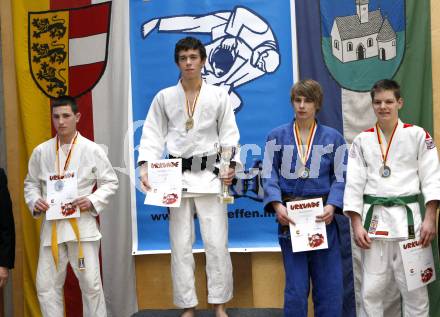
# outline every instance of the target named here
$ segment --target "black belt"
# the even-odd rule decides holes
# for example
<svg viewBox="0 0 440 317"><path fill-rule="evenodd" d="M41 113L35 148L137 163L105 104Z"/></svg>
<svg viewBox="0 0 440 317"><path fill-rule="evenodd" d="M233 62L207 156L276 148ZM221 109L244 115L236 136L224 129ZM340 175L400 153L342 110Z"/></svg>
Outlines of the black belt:
<svg viewBox="0 0 440 317"><path fill-rule="evenodd" d="M187 158L176 157L170 154L168 154L169 159L182 159L182 173L188 170L191 171L196 172L208 169L213 172L217 177L219 173L219 169L214 165L219 162L218 154L207 156L199 157L195 156Z"/></svg>

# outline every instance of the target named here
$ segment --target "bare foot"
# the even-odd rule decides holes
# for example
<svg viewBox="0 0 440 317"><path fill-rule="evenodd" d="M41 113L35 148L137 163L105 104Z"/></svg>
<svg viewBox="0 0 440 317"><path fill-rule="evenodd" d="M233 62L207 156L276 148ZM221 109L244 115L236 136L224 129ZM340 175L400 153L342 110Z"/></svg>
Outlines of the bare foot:
<svg viewBox="0 0 440 317"><path fill-rule="evenodd" d="M225 309L225 304L214 304L215 316L218 317L228 317L228 316Z"/></svg>
<svg viewBox="0 0 440 317"><path fill-rule="evenodd" d="M195 317L195 308L185 308L183 311L183 312L180 317Z"/></svg>

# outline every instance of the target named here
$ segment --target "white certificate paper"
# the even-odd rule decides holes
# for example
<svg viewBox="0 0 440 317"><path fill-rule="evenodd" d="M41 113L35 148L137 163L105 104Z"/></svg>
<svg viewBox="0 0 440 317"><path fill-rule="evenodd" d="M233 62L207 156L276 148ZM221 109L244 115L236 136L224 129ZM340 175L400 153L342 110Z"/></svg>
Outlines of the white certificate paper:
<svg viewBox="0 0 440 317"><path fill-rule="evenodd" d="M416 239L412 239L399 242L399 243L407 285L409 291L422 287L436 280L434 261L432 250L431 246L424 248L422 246Z"/></svg>
<svg viewBox="0 0 440 317"><path fill-rule="evenodd" d="M151 187L151 190L147 192L144 204L168 207L179 207L181 202L182 190L182 164L181 159L165 159L161 160L149 161L147 170L148 172L148 180Z"/></svg>
<svg viewBox="0 0 440 317"><path fill-rule="evenodd" d="M78 197L77 179L77 175L76 171L66 171L63 176L53 175L49 175L46 180L47 188L47 201L50 207L46 212L46 220L55 220L72 218L76 218L80 217L80 209L72 206L72 201Z"/></svg>
<svg viewBox="0 0 440 317"><path fill-rule="evenodd" d="M291 217L295 223L295 225L290 224L290 231L292 247L293 252L312 251L322 249L327 249L328 247L326 228L325 222L316 222L316 215L323 215L323 203L322 198L317 198L315 199L311 199L294 201L286 203L289 217Z"/></svg>

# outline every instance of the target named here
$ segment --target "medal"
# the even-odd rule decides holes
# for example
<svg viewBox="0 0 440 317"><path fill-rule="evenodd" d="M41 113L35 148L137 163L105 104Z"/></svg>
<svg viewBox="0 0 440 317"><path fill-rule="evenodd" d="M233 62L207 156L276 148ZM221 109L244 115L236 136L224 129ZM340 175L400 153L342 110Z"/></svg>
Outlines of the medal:
<svg viewBox="0 0 440 317"><path fill-rule="evenodd" d="M391 175L391 171L390 167L386 166L388 165L384 165L380 167L379 172L382 177L386 178L390 176Z"/></svg>
<svg viewBox="0 0 440 317"><path fill-rule="evenodd" d="M382 140L381 138L378 124L376 122L376 131L379 145L381 152L383 164L379 169L379 173L381 177L386 178L390 177L391 173L391 169L387 164L386 165L389 152L390 146L392 142L396 129L398 125L398 121L393 130L385 152L385 154L382 147Z"/></svg>
<svg viewBox="0 0 440 317"><path fill-rule="evenodd" d="M306 167L306 164L310 155L312 145L316 130L316 122L314 121L310 128L309 135L307 139L306 147L303 146L299 129L295 121L294 126L293 131L299 159L301 160L302 166L298 168L297 173L298 177L302 179L306 179L310 177L310 169Z"/></svg>
<svg viewBox="0 0 440 317"><path fill-rule="evenodd" d="M310 172L308 168L306 167L304 167L300 169L299 174L300 178L305 179L309 178L310 174Z"/></svg>
<svg viewBox="0 0 440 317"><path fill-rule="evenodd" d="M55 190L58 191L58 192L63 190L64 186L64 182L61 180L57 180L54 185Z"/></svg>
<svg viewBox="0 0 440 317"><path fill-rule="evenodd" d="M192 106L190 106L189 100L186 96L186 92L185 94L186 100L186 110L188 117L188 118L185 123L185 128L187 132L193 128L194 126L194 121L193 117L194 115L195 109L199 95L201 90L201 85L199 89L199 90L197 93L197 94L194 99Z"/></svg>
<svg viewBox="0 0 440 317"><path fill-rule="evenodd" d="M191 117L187 119L185 123L185 127L187 131L193 128L194 124L194 121L192 117Z"/></svg>

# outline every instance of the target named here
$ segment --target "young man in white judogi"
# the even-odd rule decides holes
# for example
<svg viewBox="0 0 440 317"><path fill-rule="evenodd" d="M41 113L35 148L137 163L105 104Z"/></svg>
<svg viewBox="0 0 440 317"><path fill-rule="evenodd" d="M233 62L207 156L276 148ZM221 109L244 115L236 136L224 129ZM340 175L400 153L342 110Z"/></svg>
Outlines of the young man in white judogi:
<svg viewBox="0 0 440 317"><path fill-rule="evenodd" d="M401 122L397 114L403 105L399 85L393 80L381 80L374 85L371 91L374 112L377 118L377 123L374 127L363 132L355 138L349 153L347 172L347 181L344 198L344 211L351 219L355 242L362 250L362 264L363 268L361 296L362 300L362 316L379 317L383 316L383 301L390 282L395 280L402 296L402 303L405 316L410 317L429 316L428 288L424 287L408 292L398 241L414 237L418 239L424 247L429 246L436 234L435 222L437 209L440 198L440 174L438 157L434 142L428 132L419 127ZM419 209L418 198L419 193L423 194L425 206L425 215L423 220Z"/></svg>
<svg viewBox="0 0 440 317"><path fill-rule="evenodd" d="M78 133L76 126L80 119L77 105L74 99L68 96L59 98L52 103L52 122L57 135L53 138L39 145L34 149L29 161L28 172L24 185L25 200L34 218L43 217L40 239L40 247L37 271L36 284L38 297L42 314L46 317L64 316L64 307L63 288L66 275L66 268L69 261L79 282L82 294L83 310L83 316L92 317L100 317L107 316L105 300L100 276L99 253L101 234L95 217L101 212L108 203L109 197L115 193L118 187L118 179L103 149L97 144L85 138ZM80 216L73 221L68 219L56 220L47 220L45 212L50 208L47 199L47 177L72 175L76 173L78 197L73 200L72 206L81 210ZM65 186L61 182L55 185L60 191Z"/></svg>
<svg viewBox="0 0 440 317"><path fill-rule="evenodd" d="M142 166L141 171L141 184L146 192L150 187L145 163L152 160L161 159L166 145L170 157L183 158L183 186L185 190L180 208L170 208L169 226L171 250L171 265L173 285L173 297L175 305L184 309L182 317L193 317L198 303L194 281L194 259L192 253L192 245L194 241L194 215L196 211L200 224L202 237L206 254L206 267L208 283L208 302L214 305L216 317L227 317L224 304L231 299L233 290L231 261L227 246L228 238L228 220L225 206L218 201L217 195L220 191L221 180L212 172L217 154L216 145L227 146L238 146L239 134L230 100L227 91L219 87L208 84L202 80L201 71L206 59L206 52L202 42L192 37L179 40L175 48L175 61L181 73L181 79L177 85L161 90L154 98L145 121L139 148L138 164ZM227 185L231 184L235 173L234 168L230 168L228 173L222 181ZM238 154L232 159L237 160Z"/></svg>

